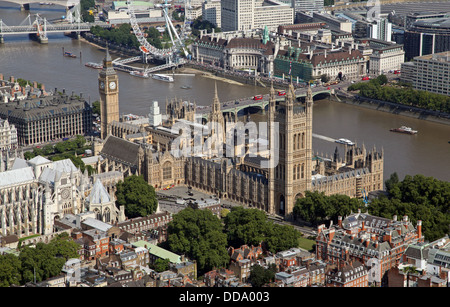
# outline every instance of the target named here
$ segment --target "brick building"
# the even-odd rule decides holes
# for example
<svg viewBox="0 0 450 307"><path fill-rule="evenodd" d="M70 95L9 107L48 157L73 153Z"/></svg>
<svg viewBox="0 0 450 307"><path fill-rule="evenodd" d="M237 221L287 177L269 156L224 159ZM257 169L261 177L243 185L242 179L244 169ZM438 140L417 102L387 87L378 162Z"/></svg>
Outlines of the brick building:
<svg viewBox="0 0 450 307"><path fill-rule="evenodd" d="M328 272L327 281L326 287L368 287L368 271L364 265L360 261L355 261L343 266L340 268L336 268Z"/></svg>
<svg viewBox="0 0 450 307"><path fill-rule="evenodd" d="M77 232L73 234L74 241L82 247L78 251L81 260L93 260L104 257L109 255L109 241L110 239L105 231L92 229L81 232Z"/></svg>
<svg viewBox="0 0 450 307"><path fill-rule="evenodd" d="M228 247L228 251L229 255L232 262L237 262L241 260L248 259L252 261L253 262L255 262L259 256L263 254L263 250L261 246L261 244L257 245L259 246L253 246L249 247L248 245L243 245L239 248Z"/></svg>
<svg viewBox="0 0 450 307"><path fill-rule="evenodd" d="M338 220L338 225L331 225L328 229L323 225L318 226L318 235L316 241L316 255L317 259L326 261L329 265L335 265L341 267L353 261L358 261L365 265L369 270L369 284L381 285L386 283L386 274L388 270L394 267L399 263L404 252L409 245L423 242L422 229L422 224L420 220L417 223L417 227L413 226L406 215L401 221L397 221L396 215L392 220L369 215L370 214L358 212L350 215L343 220L340 216Z"/></svg>

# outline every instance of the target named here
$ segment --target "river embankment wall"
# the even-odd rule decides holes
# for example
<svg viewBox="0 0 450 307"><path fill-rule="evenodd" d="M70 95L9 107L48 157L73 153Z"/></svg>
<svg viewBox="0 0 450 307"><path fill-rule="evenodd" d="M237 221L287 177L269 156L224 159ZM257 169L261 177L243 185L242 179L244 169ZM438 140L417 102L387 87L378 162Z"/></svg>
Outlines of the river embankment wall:
<svg viewBox="0 0 450 307"><path fill-rule="evenodd" d="M450 125L450 114L442 112L424 109L412 106L405 105L391 102L383 101L368 98L357 95L351 94L343 94L337 93L336 96L331 95L331 100L333 101L366 108L389 113L399 115L401 115L413 118L425 120L442 124Z"/></svg>

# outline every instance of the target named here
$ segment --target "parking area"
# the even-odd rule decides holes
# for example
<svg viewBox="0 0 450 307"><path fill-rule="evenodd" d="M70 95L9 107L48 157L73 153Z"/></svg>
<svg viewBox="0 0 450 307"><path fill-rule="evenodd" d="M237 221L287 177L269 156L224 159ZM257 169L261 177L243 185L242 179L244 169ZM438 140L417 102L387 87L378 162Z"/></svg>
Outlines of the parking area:
<svg viewBox="0 0 450 307"><path fill-rule="evenodd" d="M179 186L166 190L162 190L157 192L159 200L159 206L160 210L167 211L172 213L176 213L184 209L186 206L177 202L177 198L179 200L183 199L186 200L190 198L198 200L205 200L211 198L215 198L215 195L211 195L194 189L190 189L186 186ZM221 199L220 201L222 208L230 208L234 206L241 206L241 205L225 199Z"/></svg>

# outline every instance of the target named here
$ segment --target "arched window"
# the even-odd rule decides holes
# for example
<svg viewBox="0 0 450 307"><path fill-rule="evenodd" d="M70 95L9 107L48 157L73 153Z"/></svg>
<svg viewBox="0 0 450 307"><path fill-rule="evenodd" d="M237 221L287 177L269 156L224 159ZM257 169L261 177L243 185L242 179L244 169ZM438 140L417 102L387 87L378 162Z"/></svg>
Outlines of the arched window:
<svg viewBox="0 0 450 307"><path fill-rule="evenodd" d="M104 213L103 216L103 222L109 223L111 221L111 217L110 210L109 208L106 208Z"/></svg>
<svg viewBox="0 0 450 307"><path fill-rule="evenodd" d="M170 180L172 177L172 163L171 163L167 161L163 165L163 180Z"/></svg>
<svg viewBox="0 0 450 307"><path fill-rule="evenodd" d="M94 211L96 218L96 219L101 221L102 220L102 216L100 211L97 209L94 210Z"/></svg>

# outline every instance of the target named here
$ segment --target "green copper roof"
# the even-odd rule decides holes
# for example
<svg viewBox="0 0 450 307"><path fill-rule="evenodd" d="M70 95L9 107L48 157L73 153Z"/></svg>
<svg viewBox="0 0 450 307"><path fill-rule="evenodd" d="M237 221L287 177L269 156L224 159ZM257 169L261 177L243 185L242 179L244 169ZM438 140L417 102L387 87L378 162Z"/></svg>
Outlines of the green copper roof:
<svg viewBox="0 0 450 307"><path fill-rule="evenodd" d="M154 255L162 259L170 259L168 260L172 263L178 264L181 263L181 256L162 248L150 243L146 241L141 240L141 241L134 242L133 245L139 247L146 247L149 251L149 253Z"/></svg>

